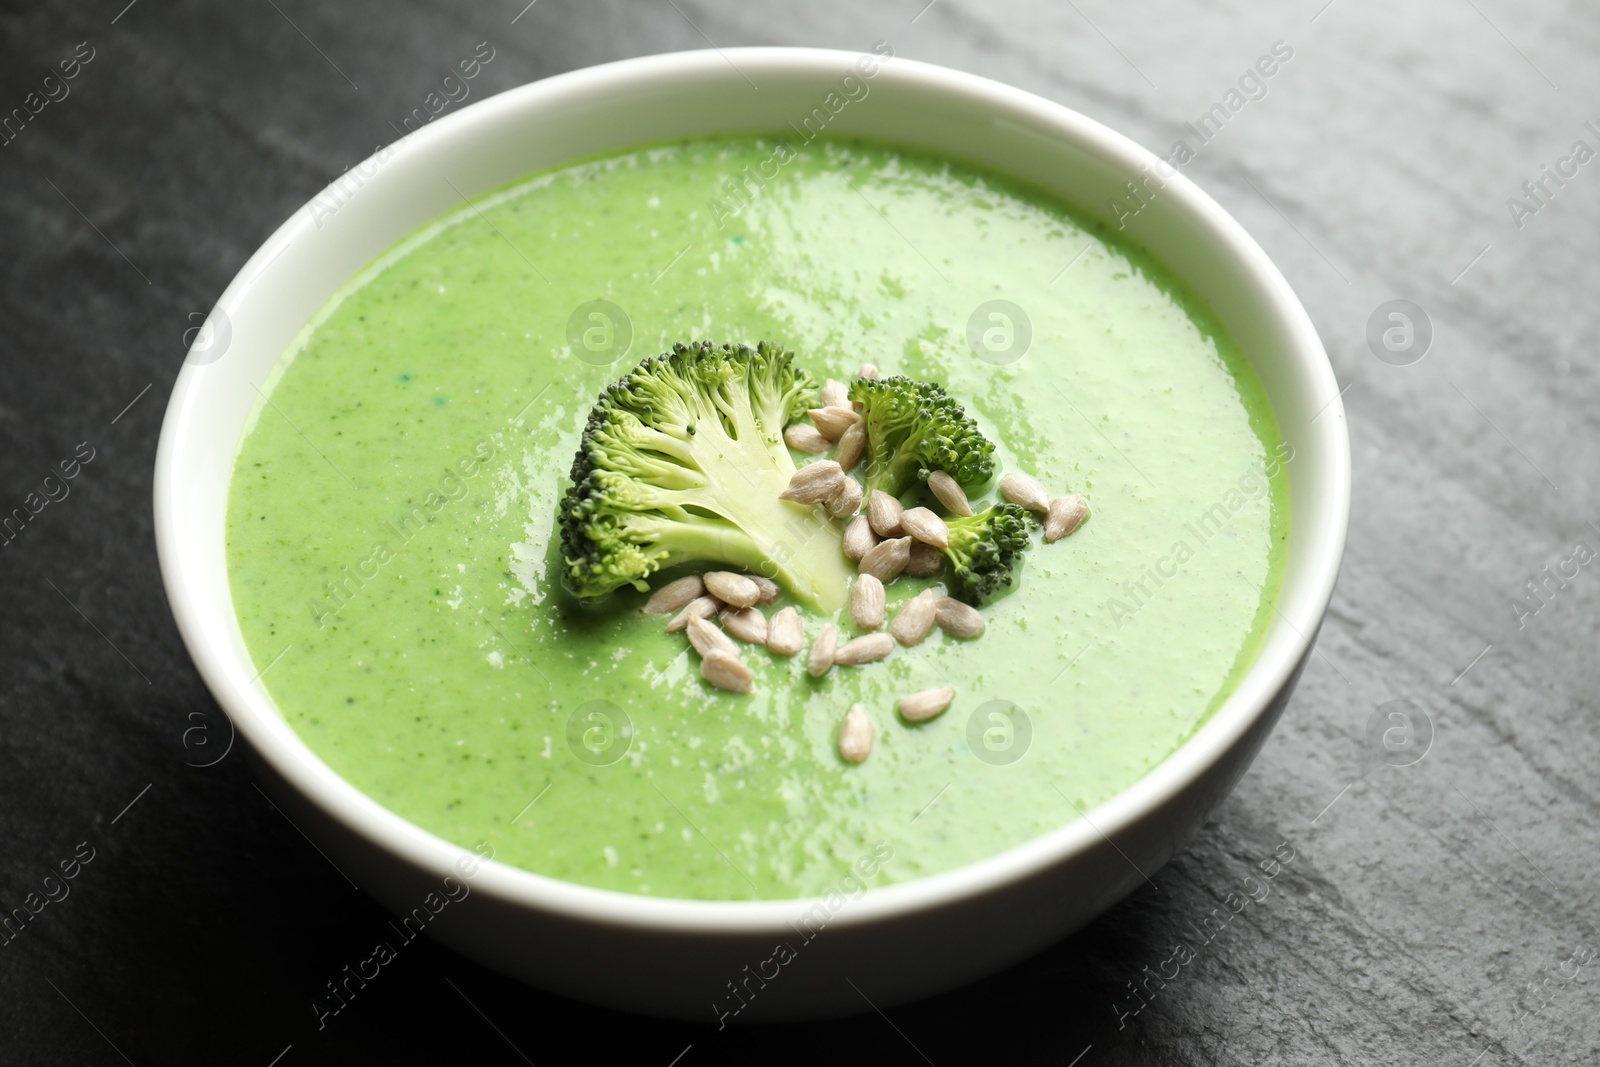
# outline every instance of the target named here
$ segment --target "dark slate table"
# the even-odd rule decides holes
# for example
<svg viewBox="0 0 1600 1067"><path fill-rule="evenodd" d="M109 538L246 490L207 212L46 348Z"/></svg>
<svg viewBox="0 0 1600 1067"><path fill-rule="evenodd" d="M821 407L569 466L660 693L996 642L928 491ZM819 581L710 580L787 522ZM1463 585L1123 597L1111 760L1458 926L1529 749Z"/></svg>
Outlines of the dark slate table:
<svg viewBox="0 0 1600 1067"><path fill-rule="evenodd" d="M20 1063L552 1062L551 1037L585 1040L619 1062L693 1064L771 1056L820 1062L1132 1064L1590 1064L1600 1055L1595 873L1600 853L1594 648L1600 545L1600 384L1594 352L1600 167L1572 156L1575 141L1600 146L1600 15L1496 0L1381 5L1365 0L1148 5L904 0L893 4L736 2L408 2L81 0L1 7L0 115L54 96L0 146L0 509L22 506L61 462L76 474L0 552L0 902L14 908L64 862L78 875L0 954L0 1062ZM1293 57L1244 92L1187 170L1256 235L1304 298L1346 390L1356 481L1349 552L1333 608L1296 697L1252 770L1201 835L1137 894L1080 934L1001 975L931 1001L826 1025L724 1030L615 1015L538 993L421 942L319 1033L309 1002L385 921L255 789L237 754L200 769L227 728L180 645L157 575L149 500L157 428L189 331L262 238L323 185L372 151L478 41L497 49L474 88L480 94L585 65L655 51L762 42L862 49L881 37L904 54L1002 79L1089 113L1164 154L1280 40ZM1271 856L1291 857L1264 896L1203 942L1195 927ZM1413 301L1413 335L1380 343L1391 300Z"/></svg>

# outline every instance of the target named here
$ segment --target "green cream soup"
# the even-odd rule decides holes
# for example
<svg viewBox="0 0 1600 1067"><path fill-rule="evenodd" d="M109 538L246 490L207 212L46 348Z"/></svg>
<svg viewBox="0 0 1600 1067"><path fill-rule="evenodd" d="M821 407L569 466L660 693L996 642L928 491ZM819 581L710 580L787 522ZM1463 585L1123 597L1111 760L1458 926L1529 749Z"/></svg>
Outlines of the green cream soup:
<svg viewBox="0 0 1600 1067"><path fill-rule="evenodd" d="M1259 382L1210 312L1150 258L1033 190L961 164L867 144L818 142L796 153L757 138L658 146L571 165L512 184L417 231L354 279L309 324L280 363L236 459L227 529L232 598L263 684L298 735L337 772L381 803L434 834L544 875L635 894L712 899L781 898L829 892L854 868L887 885L976 861L1066 823L1135 782L1195 732L1251 662L1277 594L1288 518L1283 449ZM818 377L852 378L860 363L944 384L995 442L1001 472L1030 472L1053 494L1082 493L1092 515L1074 535L1026 553L1015 585L983 607L987 631L973 642L934 634L880 662L809 678L803 662L747 647L754 694L721 693L701 680L698 656L628 589L586 606L564 593L553 515L595 394L646 356L694 339L782 342ZM837 753L839 720L859 701L876 729L871 758L850 766ZM948 712L916 727L895 716L899 696L947 684L957 692ZM938 579L900 579L889 586L889 612ZM825 620L804 611L808 642Z"/></svg>

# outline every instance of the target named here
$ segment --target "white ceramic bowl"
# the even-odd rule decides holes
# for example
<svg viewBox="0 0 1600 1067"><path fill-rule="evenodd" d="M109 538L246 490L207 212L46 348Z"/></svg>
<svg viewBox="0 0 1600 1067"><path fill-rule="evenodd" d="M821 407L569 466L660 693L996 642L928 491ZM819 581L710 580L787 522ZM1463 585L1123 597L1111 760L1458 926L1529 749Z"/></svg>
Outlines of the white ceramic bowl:
<svg viewBox="0 0 1600 1067"><path fill-rule="evenodd" d="M333 772L292 731L259 684L235 617L225 564L224 519L232 462L261 384L294 335L341 284L398 238L471 196L541 167L637 143L734 132L773 132L822 103L860 58L853 53L785 47L664 54L588 68L511 90L441 118L356 169L337 189L287 220L226 289L176 382L160 440L153 496L160 562L174 615L199 671L232 722L265 787L302 830L359 886L397 913L408 913L454 869L471 869L470 896L441 913L428 932L469 957L546 989L616 1008L712 1022L715 1002L733 1007L727 984L745 981L819 901L719 902L645 898L566 883L494 862L456 867L466 853L379 806ZM1292 503L1290 542L1278 613L1257 659L1231 696L1186 744L1130 788L1085 817L980 862L908 883L873 889L841 909L755 999L737 1020L819 1017L865 1011L864 994L881 1008L955 987L1018 961L1084 924L1135 888L1189 838L1247 768L1285 704L1328 605L1344 544L1350 487L1347 431L1334 377L1313 325L1283 277L1239 224L1180 174L1129 223L1128 233L1207 300L1254 364L1295 457L1288 470ZM1158 164L1150 152L1076 112L990 80L903 59L890 59L870 77L870 97L831 118L829 133L887 140L982 164L1048 190L1091 215L1102 215L1125 181Z"/></svg>

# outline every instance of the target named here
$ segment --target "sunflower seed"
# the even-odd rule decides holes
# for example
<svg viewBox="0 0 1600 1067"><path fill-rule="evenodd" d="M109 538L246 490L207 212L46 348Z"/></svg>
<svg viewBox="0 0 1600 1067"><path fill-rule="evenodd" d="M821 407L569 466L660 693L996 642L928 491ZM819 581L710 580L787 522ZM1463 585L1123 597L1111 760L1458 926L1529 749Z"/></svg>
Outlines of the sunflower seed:
<svg viewBox="0 0 1600 1067"><path fill-rule="evenodd" d="M839 463L832 460L820 460L803 466L793 475L788 486L780 495L780 499L791 500L804 504L821 503L837 491L844 479L844 472Z"/></svg>
<svg viewBox="0 0 1600 1067"><path fill-rule="evenodd" d="M707 595L698 597L685 606L666 626L666 632L671 633L680 631L685 629L692 618L705 618L715 613L719 606L718 602L714 597Z"/></svg>
<svg viewBox="0 0 1600 1067"><path fill-rule="evenodd" d="M827 452L832 446L832 442L817 431L815 427L804 423L796 423L787 427L784 432L784 439L791 448L813 454Z"/></svg>
<svg viewBox="0 0 1600 1067"><path fill-rule="evenodd" d="M1043 487L1031 476L1020 473L1012 473L1003 477L999 484L999 491L1006 500L1036 512L1045 513L1048 507L1048 496Z"/></svg>
<svg viewBox="0 0 1600 1067"><path fill-rule="evenodd" d="M903 507L895 497L881 490L874 490L868 495L866 512L872 529L880 538L896 536L902 532L901 521Z"/></svg>
<svg viewBox="0 0 1600 1067"><path fill-rule="evenodd" d="M928 486L938 500L953 514L968 517L974 514L966 494L952 476L942 470L932 472L928 479Z"/></svg>
<svg viewBox="0 0 1600 1067"><path fill-rule="evenodd" d="M688 621L687 632L690 643L703 658L715 649L719 649L733 656L738 657L738 648L734 643L722 630L701 618L695 618Z"/></svg>
<svg viewBox="0 0 1600 1067"><path fill-rule="evenodd" d="M975 638L983 633L985 626L985 621L981 613L971 606L948 596L944 596L937 599L935 606L935 621L949 636L965 639Z"/></svg>
<svg viewBox="0 0 1600 1067"><path fill-rule="evenodd" d="M893 650L895 642L887 633L874 633L856 638L837 648L834 655L834 663L844 666L856 666L880 660L885 657Z"/></svg>
<svg viewBox="0 0 1600 1067"><path fill-rule="evenodd" d="M828 407L809 409L808 414L820 434L831 441L837 441L850 426L860 421L860 416L850 407L841 405L837 407Z"/></svg>
<svg viewBox="0 0 1600 1067"><path fill-rule="evenodd" d="M844 520L855 514L860 508L864 492L860 483L854 479L847 477L840 488L826 502L826 508L831 517Z"/></svg>
<svg viewBox="0 0 1600 1067"><path fill-rule="evenodd" d="M803 621L795 607L788 606L775 613L768 622L767 647L774 653L784 656L792 656L798 653L804 645L805 634Z"/></svg>
<svg viewBox="0 0 1600 1067"><path fill-rule="evenodd" d="M862 705L858 703L851 707L841 723L838 736L838 747L841 757L848 762L858 764L865 760L870 753L873 740L873 728L866 716Z"/></svg>
<svg viewBox="0 0 1600 1067"><path fill-rule="evenodd" d="M921 542L941 549L947 547L949 542L949 531L946 523L929 509L922 507L916 507L902 511L901 524L905 532Z"/></svg>
<svg viewBox="0 0 1600 1067"><path fill-rule="evenodd" d="M943 687L919 692L901 698L898 705L901 717L909 723L919 723L929 720L945 711L953 700L955 692L952 687Z"/></svg>
<svg viewBox="0 0 1600 1067"><path fill-rule="evenodd" d="M749 579L757 585L760 593L757 603L762 604L771 603L780 595L781 589L779 585L771 579L760 575L748 575Z"/></svg>
<svg viewBox="0 0 1600 1067"><path fill-rule="evenodd" d="M1087 516L1088 510L1086 501L1078 494L1053 499L1048 503L1044 539L1046 543L1051 543L1074 532Z"/></svg>
<svg viewBox="0 0 1600 1067"><path fill-rule="evenodd" d="M722 602L736 609L746 608L758 602L761 597L761 587L749 576L726 571L711 571L704 574L704 583L708 592Z"/></svg>
<svg viewBox="0 0 1600 1067"><path fill-rule="evenodd" d="M875 630L883 625L885 610L885 591L882 582L871 573L859 574L850 591L850 608L852 620L856 627L863 630Z"/></svg>
<svg viewBox="0 0 1600 1067"><path fill-rule="evenodd" d="M913 577L930 577L938 574L942 566L942 554L937 548L919 541L914 541L910 547L910 554L904 573Z"/></svg>
<svg viewBox="0 0 1600 1067"><path fill-rule="evenodd" d="M878 543L878 539L871 529L867 515L858 513L846 526L843 536L843 550L848 558L857 562L873 547Z"/></svg>
<svg viewBox="0 0 1600 1067"><path fill-rule="evenodd" d="M907 536L883 541L867 552L858 563L858 572L864 574L871 574L884 583L891 581L904 570L909 558L912 539Z"/></svg>
<svg viewBox="0 0 1600 1067"><path fill-rule="evenodd" d="M852 469L860 459L866 443L866 434L863 422L857 421L844 431L839 440L835 454L836 461L843 470L847 471Z"/></svg>
<svg viewBox="0 0 1600 1067"><path fill-rule="evenodd" d="M920 594L905 601L896 613L889 627L889 633L901 644L908 647L916 645L925 639L935 622L936 605L932 590L925 590Z"/></svg>
<svg viewBox="0 0 1600 1067"><path fill-rule="evenodd" d="M823 407L849 407L848 386L841 381L829 378L825 382L821 390L820 400Z"/></svg>
<svg viewBox="0 0 1600 1067"><path fill-rule="evenodd" d="M813 677L819 677L827 673L834 662L837 644L837 629L833 623L826 623L818 634L809 652L807 667L808 673Z"/></svg>
<svg viewBox="0 0 1600 1067"><path fill-rule="evenodd" d="M738 657L718 648L712 648L701 661L701 673L704 679L717 688L732 692L749 693L753 688L751 672Z"/></svg>
<svg viewBox="0 0 1600 1067"><path fill-rule="evenodd" d="M871 363L863 363L858 371L858 377L870 380L875 380L879 375L878 367Z"/></svg>
<svg viewBox="0 0 1600 1067"><path fill-rule="evenodd" d="M718 618L724 629L734 637L751 644L765 644L768 634L768 621L758 608L750 607L736 610L725 609L719 613Z"/></svg>
<svg viewBox="0 0 1600 1067"><path fill-rule="evenodd" d="M702 578L698 575L690 575L678 579L663 586L656 590L647 601L643 609L646 614L672 614L679 611L689 603L704 594L705 590Z"/></svg>

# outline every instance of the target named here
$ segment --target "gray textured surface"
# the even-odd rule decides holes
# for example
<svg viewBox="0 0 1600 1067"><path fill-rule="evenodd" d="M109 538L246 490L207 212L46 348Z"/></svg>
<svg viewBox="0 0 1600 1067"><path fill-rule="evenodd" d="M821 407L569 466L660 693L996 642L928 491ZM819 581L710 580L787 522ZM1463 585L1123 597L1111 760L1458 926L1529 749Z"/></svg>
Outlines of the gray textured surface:
<svg viewBox="0 0 1600 1067"><path fill-rule="evenodd" d="M1007 1062L1507 1064L1594 1063L1600 1052L1593 875L1600 855L1593 622L1600 585L1587 566L1521 626L1511 604L1529 578L1582 542L1600 548L1594 331L1600 164L1589 164L1518 228L1505 201L1600 122L1600 17L1579 3L1284 4L937 3L575 3L486 4L96 2L0 11L0 109L14 107L85 39L96 58L0 155L0 492L9 511L83 440L96 457L0 556L0 900L13 907L84 840L96 857L0 956L0 1061L17 1062L249 1063L394 1062L470 1055L494 1062L549 1062L551 1035L577 1034L632 1062L685 1064L761 1057L961 1063L988 1049ZM1357 477L1349 555L1317 656L1258 763L1204 833L1142 891L1082 934L1001 976L934 1001L830 1025L726 1032L609 1015L520 988L430 945L418 947L319 1033L307 1005L324 980L364 953L383 913L344 883L260 797L235 757L203 771L194 726L225 732L172 627L156 572L147 493L162 404L181 360L183 334L267 233L344 167L365 157L478 40L498 49L476 92L627 55L716 44L784 43L862 48L883 37L905 55L994 76L1081 110L1162 152L1278 39L1295 55L1187 168L1273 255L1306 303L1345 385ZM1140 1013L1130 991L1283 841L1295 854L1270 887L1166 982L1150 980ZM1395 297L1420 303L1436 333L1426 358L1402 368L1377 360L1364 338L1373 309ZM1433 734L1421 761L1394 768L1367 726L1376 707L1412 700Z"/></svg>

